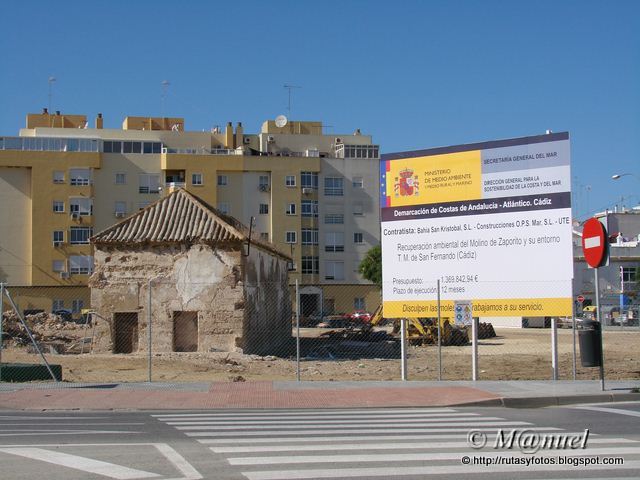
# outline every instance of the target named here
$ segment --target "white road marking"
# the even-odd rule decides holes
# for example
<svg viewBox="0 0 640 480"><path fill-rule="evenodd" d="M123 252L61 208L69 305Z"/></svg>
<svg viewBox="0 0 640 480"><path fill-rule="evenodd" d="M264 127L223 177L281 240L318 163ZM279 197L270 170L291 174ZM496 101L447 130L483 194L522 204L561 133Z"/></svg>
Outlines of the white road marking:
<svg viewBox="0 0 640 480"><path fill-rule="evenodd" d="M29 433L0 433L0 437L27 436L54 435L80 435L103 434L139 434L143 432L130 431L126 431L88 430L62 430L58 431L46 430L42 431L34 430Z"/></svg>
<svg viewBox="0 0 640 480"><path fill-rule="evenodd" d="M395 428L391 430L387 427L374 429L349 429L345 430L339 429L315 430L308 430L286 431L279 430L220 432L216 431L194 432L185 432L185 435L193 437L213 437L262 436L297 435L345 434L379 434L387 432L400 433L415 433L419 431L427 433L468 432L471 428L424 428L417 430L413 428L409 429ZM494 432L497 430L496 425L490 425L486 427L473 427L474 430ZM561 430L557 428L527 427L527 430L547 431L550 430Z"/></svg>
<svg viewBox="0 0 640 480"><path fill-rule="evenodd" d="M417 442L405 443L401 442L389 443L338 443L303 445L296 444L288 445L271 445L226 447L209 447L215 453L246 453L269 452L276 452L325 451L364 450L370 451L373 450L401 450L424 449L465 448L469 448L469 444L466 441L456 442ZM634 440L613 438L589 438L588 444L608 444L631 443L640 443ZM340 441L346 441L345 437L340 437ZM573 434L563 432L563 435L575 435ZM459 439L463 437L461 434L455 437ZM490 439L489 445L495 440ZM319 440L325 441L327 439L323 438ZM404 437L398 437L401 439L407 439Z"/></svg>
<svg viewBox="0 0 640 480"><path fill-rule="evenodd" d="M274 411L274 413L281 415L299 416L302 415L317 415L321 416L328 415L343 415L352 416L359 413L370 414L389 414L398 412L403 413L455 413L456 410L449 408L435 408L405 409L399 409L365 410L339 410L311 411L305 410L285 412L281 411ZM257 411L253 412L215 413L202 414L204 413L184 414L153 414L152 417L163 419L167 417L198 417L202 416L219 417L227 417L231 419L243 417L262 416L266 415L264 411Z"/></svg>
<svg viewBox="0 0 640 480"><path fill-rule="evenodd" d="M582 406L572 407L578 409L596 411L601 412L618 414L636 417L640 417L640 412L631 411L629 410L610 408L602 407Z"/></svg>
<svg viewBox="0 0 640 480"><path fill-rule="evenodd" d="M154 444L155 447L185 476L185 479L194 480L198 480L203 478L195 468L183 458L180 454L167 444Z"/></svg>
<svg viewBox="0 0 640 480"><path fill-rule="evenodd" d="M129 480L160 477L160 475L150 472L125 467L115 464L60 452L55 452L39 448L1 448L0 452L45 462L87 472L101 475L120 480Z"/></svg>
<svg viewBox="0 0 640 480"><path fill-rule="evenodd" d="M313 424L317 423L328 424L354 424L371 423L382 424L384 423L409 424L417 422L442 422L456 420L504 420L503 418L495 417L479 417L471 415L467 416L451 418L447 417L439 418L421 418L381 419L377 418L365 419L341 419L337 420L329 419L315 419L271 420L245 421L244 420L236 421L210 421L206 420L200 421L193 421L165 422L169 425L177 426L182 425L227 425L231 424L236 425L271 425L275 424L279 425L286 424Z"/></svg>
<svg viewBox="0 0 640 480"><path fill-rule="evenodd" d="M212 421L228 422L233 421L250 422L258 420L304 420L317 419L322 421L326 420L338 420L347 418L370 419L392 419L396 418L400 419L411 418L415 419L426 418L463 417L476 417L481 415L477 413L444 413L434 414L430 413L420 414L400 414L376 415L352 415L347 417L344 415L328 415L324 416L312 415L297 416L283 415L263 415L249 418L245 417L234 417L226 418L212 417L204 415L197 417L170 417L159 419L164 422L189 422Z"/></svg>
<svg viewBox="0 0 640 480"><path fill-rule="evenodd" d="M212 431L233 430L254 430L267 429L276 427L282 430L293 429L298 429L302 427L310 429L328 427L323 424L318 425L302 423L295 425L282 425L278 424L266 425L237 425L212 426L204 425L182 426L174 427L179 430L208 430ZM531 425L527 422L515 421L490 421L478 420L467 422L418 422L410 423L411 426L416 428L443 427L460 427L464 426L470 428L478 426L518 426ZM380 424L372 421L367 424L371 427L378 427L386 429L393 428L395 424ZM345 422L340 425L336 425L335 428L345 427L350 422ZM343 430L348 432L350 430Z"/></svg>
<svg viewBox="0 0 640 480"><path fill-rule="evenodd" d="M387 454L333 455L283 456L251 457L234 457L226 459L232 465L274 465L315 463L355 463L429 461L459 460L463 454L473 455L479 452L470 448L465 452L412 453L406 454ZM603 448L570 450L572 456L578 456L636 454L640 454L640 446L638 447L607 447ZM482 458L505 457L505 452L482 452ZM541 450L535 454L540 457L558 456L558 451ZM512 452L508 457L520 458L531 457L531 454Z"/></svg>
<svg viewBox="0 0 640 480"><path fill-rule="evenodd" d="M431 465L419 467L405 467L401 466L387 467L327 469L242 472L250 480L297 480L323 478L343 478L362 477L387 476L391 478L399 476L411 475L420 476L453 474L457 475L485 473L504 473L535 470L540 471L555 471L566 470L566 465L539 465L527 467L521 466L492 465L484 472L474 465L462 465L442 466ZM640 468L640 461L627 461L624 466L612 465L606 465L598 466L590 465L571 467L571 471L587 470L591 471L604 470L608 471L636 469Z"/></svg>

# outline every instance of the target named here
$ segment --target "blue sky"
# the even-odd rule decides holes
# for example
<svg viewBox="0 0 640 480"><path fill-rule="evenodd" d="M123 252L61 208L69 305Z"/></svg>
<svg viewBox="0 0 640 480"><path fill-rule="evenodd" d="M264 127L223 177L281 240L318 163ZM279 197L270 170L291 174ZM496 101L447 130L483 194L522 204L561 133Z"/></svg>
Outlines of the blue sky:
<svg viewBox="0 0 640 480"><path fill-rule="evenodd" d="M93 1L37 2L3 1L0 80L0 135L15 135L24 125L24 115L48 106L48 78L54 75L52 108L69 113L104 114L106 127L118 128L126 115L161 115L162 80L169 80L164 114L185 117L188 130L200 130L242 120L246 132L256 132L263 121L288 111L285 83L303 87L292 91L292 119L324 121L328 132L349 133L358 128L374 137L384 153L539 134L547 129L571 132L575 206L579 216L623 202L627 205L640 203L640 1L632 1L326 1L245 1L241 2ZM637 174L612 182L611 174L627 172Z"/></svg>

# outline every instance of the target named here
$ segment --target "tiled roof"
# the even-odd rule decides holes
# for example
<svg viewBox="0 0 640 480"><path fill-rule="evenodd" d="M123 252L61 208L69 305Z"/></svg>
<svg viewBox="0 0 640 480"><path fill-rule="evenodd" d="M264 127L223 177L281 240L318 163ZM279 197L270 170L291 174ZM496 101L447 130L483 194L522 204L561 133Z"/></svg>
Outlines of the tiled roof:
<svg viewBox="0 0 640 480"><path fill-rule="evenodd" d="M91 238L92 243L99 245L134 245L180 243L239 244L248 240L249 236L248 229L236 219L220 212L184 189L179 189L145 208L134 215L102 231ZM286 257L270 243L251 238L251 243L258 245L282 256Z"/></svg>

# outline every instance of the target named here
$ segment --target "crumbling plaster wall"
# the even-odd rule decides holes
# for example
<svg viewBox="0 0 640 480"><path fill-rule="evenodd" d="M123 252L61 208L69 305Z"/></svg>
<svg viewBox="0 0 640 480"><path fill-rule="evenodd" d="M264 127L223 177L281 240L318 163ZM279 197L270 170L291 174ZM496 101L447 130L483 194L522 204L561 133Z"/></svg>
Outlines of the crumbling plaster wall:
<svg viewBox="0 0 640 480"><path fill-rule="evenodd" d="M286 259L261 249L255 245L251 247L249 255L244 258L244 275L245 307L244 350L251 353L275 355L287 355L291 339L292 313L291 300L288 285L288 271Z"/></svg>
<svg viewBox="0 0 640 480"><path fill-rule="evenodd" d="M98 315L112 322L114 312L138 312L139 337L138 352L146 351L148 343L148 327L149 283L151 279L152 347L155 352L173 352L173 311L198 311L198 351L222 350L231 352L241 341L244 320L243 303L244 294L241 279L241 251L214 249L206 245L165 245L131 248L95 246L95 272L90 281L92 305ZM96 346L96 351L113 352L113 335L105 335Z"/></svg>

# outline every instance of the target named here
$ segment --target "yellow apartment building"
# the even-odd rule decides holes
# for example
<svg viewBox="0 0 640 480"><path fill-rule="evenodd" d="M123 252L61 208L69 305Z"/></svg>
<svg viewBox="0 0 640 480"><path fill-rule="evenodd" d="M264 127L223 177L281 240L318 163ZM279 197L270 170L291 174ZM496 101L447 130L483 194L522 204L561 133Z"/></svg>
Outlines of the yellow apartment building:
<svg viewBox="0 0 640 480"><path fill-rule="evenodd" d="M301 286L301 311L304 316L375 309L379 302L379 290L362 279L356 269L368 250L379 243L379 147L359 131L345 135L323 133L322 122L290 121L283 117L264 122L259 133L247 134L240 123L204 132L186 131L183 118L125 117L121 129L105 129L101 113L91 120L85 116L44 112L26 115L26 127L15 137L0 137L0 280L21 293L21 308L36 308L48 311L64 308L78 311L89 306L87 282L94 266L89 237L152 203L175 188L185 188L213 206L252 227L253 235L270 241L294 259L290 267L290 284L298 280Z"/></svg>

